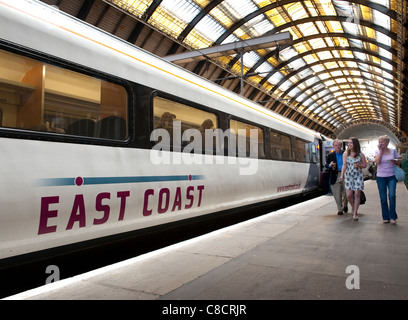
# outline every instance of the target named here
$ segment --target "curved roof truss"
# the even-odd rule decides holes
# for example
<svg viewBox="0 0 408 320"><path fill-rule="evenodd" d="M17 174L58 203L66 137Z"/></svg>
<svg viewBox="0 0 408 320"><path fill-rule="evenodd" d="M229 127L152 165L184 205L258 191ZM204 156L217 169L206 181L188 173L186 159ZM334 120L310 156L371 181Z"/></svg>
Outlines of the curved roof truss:
<svg viewBox="0 0 408 320"><path fill-rule="evenodd" d="M332 0L310 0L304 1L278 0L103 0L111 5L119 8L144 23L150 25L175 40L171 53L193 50L289 31L294 39L292 44L270 49L263 49L245 53L242 66L237 54L211 60L220 70L215 78L221 78L231 73L237 76L242 67L247 89L245 95L256 101L268 95L270 101L264 106L276 110L285 110L289 108L305 116L315 119L324 133L330 132L350 121L360 121L371 119L384 122L408 132L408 113L407 90L404 81L407 71L407 0L356 0L352 1ZM191 62L184 66L199 73L205 73L206 62ZM233 87L228 82L237 80L233 77L217 82L227 87ZM237 83L232 90L239 88Z"/></svg>

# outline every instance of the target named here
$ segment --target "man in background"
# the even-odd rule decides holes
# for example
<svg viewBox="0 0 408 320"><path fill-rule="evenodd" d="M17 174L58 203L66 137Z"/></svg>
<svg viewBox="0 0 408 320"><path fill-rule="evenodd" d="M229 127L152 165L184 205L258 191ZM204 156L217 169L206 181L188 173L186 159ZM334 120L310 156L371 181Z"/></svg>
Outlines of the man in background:
<svg viewBox="0 0 408 320"><path fill-rule="evenodd" d="M344 182L339 180L343 164L343 157L342 142L336 138L333 143L334 152L330 153L327 158L326 165L329 169L329 182L331 186L332 193L336 202L338 211L337 214L342 215L348 211L346 193L345 189Z"/></svg>

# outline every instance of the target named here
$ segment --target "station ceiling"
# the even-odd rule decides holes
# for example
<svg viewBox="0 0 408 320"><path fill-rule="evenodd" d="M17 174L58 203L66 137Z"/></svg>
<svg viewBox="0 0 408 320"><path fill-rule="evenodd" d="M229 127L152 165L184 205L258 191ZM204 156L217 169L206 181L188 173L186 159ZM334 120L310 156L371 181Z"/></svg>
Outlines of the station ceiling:
<svg viewBox="0 0 408 320"><path fill-rule="evenodd" d="M325 0L294 1L288 0L66 0L42 0L42 1L134 44L161 57L272 35L288 31L292 38L291 43L247 51L241 60L238 53L201 60L185 62L179 65L236 92L241 93L240 73L242 68L244 79L243 95L248 98L297 122L328 136L335 137L353 127L359 126L360 131L372 131L377 135L379 127L383 127L404 142L408 133L407 38L407 0L357 0L353 1Z"/></svg>

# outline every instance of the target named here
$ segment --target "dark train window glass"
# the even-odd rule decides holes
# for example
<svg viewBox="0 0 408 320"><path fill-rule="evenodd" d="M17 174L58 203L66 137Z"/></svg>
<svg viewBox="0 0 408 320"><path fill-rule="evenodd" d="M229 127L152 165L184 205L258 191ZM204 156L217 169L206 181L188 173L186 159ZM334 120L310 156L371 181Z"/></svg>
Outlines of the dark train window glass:
<svg viewBox="0 0 408 320"><path fill-rule="evenodd" d="M119 140L124 140L128 137L127 114L127 91L123 86L28 58L12 53L0 50L0 108L3 113L3 120L1 124L4 127L56 133Z"/></svg>
<svg viewBox="0 0 408 320"><path fill-rule="evenodd" d="M317 149L315 144L314 143L310 143L311 153L311 162L313 163L317 163Z"/></svg>
<svg viewBox="0 0 408 320"><path fill-rule="evenodd" d="M291 142L290 137L273 131L270 132L271 155L271 156L273 160L284 160L288 161L292 160L291 146Z"/></svg>
<svg viewBox="0 0 408 320"><path fill-rule="evenodd" d="M198 152L198 149L200 153L204 150L213 154L217 149L217 139L213 135L211 140L206 141L206 128L211 133L219 134L215 129L219 128L217 115L210 112L195 108L185 104L156 96L153 101L153 129L165 129L168 133L168 141L162 141L163 137L159 131L155 132L159 135L152 140L163 143L161 144L175 146L173 138L175 134L180 142L180 147L183 148L189 145L189 148L195 148L190 151Z"/></svg>
<svg viewBox="0 0 408 320"><path fill-rule="evenodd" d="M235 133L237 140L236 145L238 149L238 140L240 135L245 134L246 148L245 153L247 157L265 158L264 145L263 131L261 128L239 121L231 119L230 122L230 129ZM257 130L257 149L258 155L251 154L250 149L251 141L250 130ZM238 151L237 154L238 156Z"/></svg>
<svg viewBox="0 0 408 320"><path fill-rule="evenodd" d="M310 162L310 154L309 145L306 141L296 138L295 141L295 160L301 162Z"/></svg>

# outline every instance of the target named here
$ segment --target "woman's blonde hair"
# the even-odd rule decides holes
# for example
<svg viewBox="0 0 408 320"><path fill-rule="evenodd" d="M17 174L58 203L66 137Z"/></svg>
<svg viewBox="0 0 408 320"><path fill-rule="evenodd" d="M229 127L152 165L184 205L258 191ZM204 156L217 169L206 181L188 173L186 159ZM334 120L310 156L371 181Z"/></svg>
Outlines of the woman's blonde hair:
<svg viewBox="0 0 408 320"><path fill-rule="evenodd" d="M390 142L390 138L386 135L382 135L384 136L381 136L377 139L380 140L384 140L388 142L389 143Z"/></svg>

